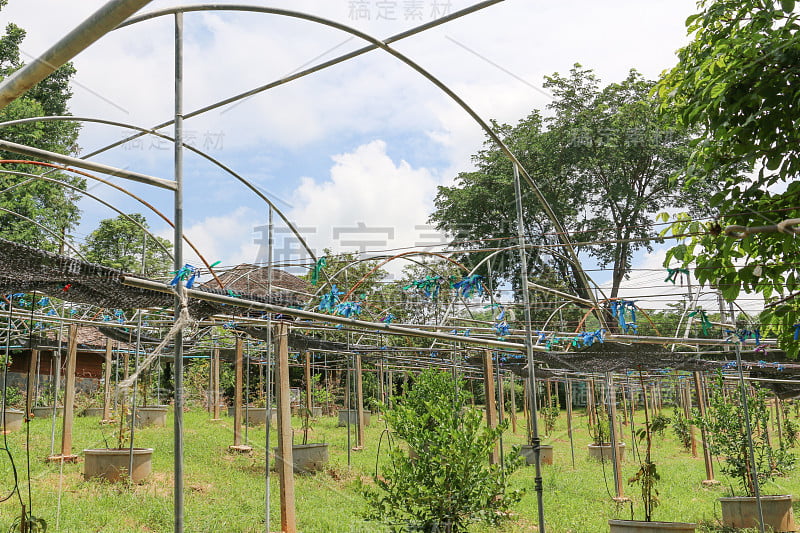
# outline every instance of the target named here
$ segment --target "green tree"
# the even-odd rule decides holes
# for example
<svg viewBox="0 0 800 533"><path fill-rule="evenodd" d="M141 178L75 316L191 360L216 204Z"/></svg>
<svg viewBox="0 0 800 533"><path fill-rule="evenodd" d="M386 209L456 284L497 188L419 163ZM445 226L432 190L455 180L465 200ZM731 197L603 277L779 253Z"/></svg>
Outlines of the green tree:
<svg viewBox="0 0 800 533"><path fill-rule="evenodd" d="M58 249L59 236L73 229L79 221L80 211L76 203L80 196L73 190L47 181L9 174L0 174L0 208L13 211L49 229L44 230L28 221L5 211L0 211L0 237L50 250ZM72 94L68 83L76 71L70 63L60 68L25 94L0 111L0 122L50 115L68 115L68 102ZM76 143L80 127L76 122L37 122L5 127L0 132L5 140L65 154L76 154L78 150ZM25 30L10 22L0 38L0 80L22 67L19 48L25 36ZM42 175L48 169L38 166L21 164L4 164L3 169ZM65 173L50 173L49 177L57 179L81 189L85 186L85 179ZM19 160L26 157L6 152L0 152L0 159ZM1 0L0 9L6 4L8 0Z"/></svg>
<svg viewBox="0 0 800 533"><path fill-rule="evenodd" d="M705 225L682 215L671 229L674 234L692 233L691 237L669 251L666 264L674 260L686 265L694 264L699 282L717 287L728 301L734 301L741 292L761 294L769 303L760 317L762 335L775 334L790 357L797 357L800 347L794 338L795 325L800 321L800 303L796 297L800 285L795 266L798 249L796 239L788 233L764 233L743 238L725 235L722 229L728 226L762 226L800 217L800 184L795 180L800 167L800 136L796 124L800 111L800 40L794 0L701 0L698 4L700 11L687 19L687 28L692 41L678 52L679 63L664 74L657 87L664 112L677 118L686 126L701 129L685 174L687 183L709 174L719 175L718 191L711 198L710 205L721 213L718 219Z"/></svg>
<svg viewBox="0 0 800 533"><path fill-rule="evenodd" d="M669 179L685 166L689 153L689 136L673 119L658 114L658 100L649 94L654 84L632 69L623 81L603 87L591 70L576 64L567 77L556 74L547 78L544 86L554 94L554 101L548 105L549 117L536 110L515 126L495 124L497 132L534 178L567 231L574 232L574 240L592 243L578 246L578 250L595 257L601 266L611 265L613 269L611 296L616 298L620 284L630 269L632 255L638 248L649 248L648 240L653 228L652 214L667 206L703 205L697 198L673 195L678 186ZM475 239L490 239L492 248L515 244L516 215L512 165L499 149L487 141L486 147L472 158L477 171L459 173L453 187L439 187L431 220L438 229L451 233L462 248L475 248ZM525 192L523 198L526 242L534 246L530 252L529 276L543 272L560 278L575 292L586 297L586 291L577 280L576 268L559 253L557 235L531 192ZM495 276L517 283L518 261L516 252L509 252L492 265ZM459 259L470 265L486 256L472 253Z"/></svg>
<svg viewBox="0 0 800 533"><path fill-rule="evenodd" d="M144 273L148 276L166 275L173 268L172 260L164 249L170 250L172 245L165 238L148 236L142 228L149 229L146 219L141 214L133 213L126 216L120 215L115 218L102 220L97 228L87 238L81 249L88 261L130 272L142 272L142 257L144 251Z"/></svg>

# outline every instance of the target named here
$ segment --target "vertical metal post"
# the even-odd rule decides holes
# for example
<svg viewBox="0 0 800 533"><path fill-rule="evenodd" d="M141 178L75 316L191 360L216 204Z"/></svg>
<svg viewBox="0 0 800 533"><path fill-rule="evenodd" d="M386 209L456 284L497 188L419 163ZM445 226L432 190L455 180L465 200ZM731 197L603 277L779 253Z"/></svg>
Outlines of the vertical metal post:
<svg viewBox="0 0 800 533"><path fill-rule="evenodd" d="M364 410L363 387L362 364L360 353L355 353L355 371L356 404L357 422L356 432L357 439L356 443L357 449L362 450L365 446L365 421Z"/></svg>
<svg viewBox="0 0 800 533"><path fill-rule="evenodd" d="M215 421L220 418L219 406L220 400L219 390L220 380L220 349L215 347L212 356L211 374L212 386L211 394L212 408L212 417Z"/></svg>
<svg viewBox="0 0 800 533"><path fill-rule="evenodd" d="M566 377L565 393L566 393L567 422L567 429L570 442L572 465L573 469L575 468L575 464L574 443L573 439L572 416L572 384L570 379Z"/></svg>
<svg viewBox="0 0 800 533"><path fill-rule="evenodd" d="M108 337L106 341L105 354L104 379L104 397L103 420L107 421L111 419L111 377L112 355L112 340Z"/></svg>
<svg viewBox="0 0 800 533"><path fill-rule="evenodd" d="M267 319L267 369L266 373L267 405L265 448L266 459L265 476L265 533L270 533L270 503L271 499L270 478L271 429L272 411L273 358L272 327L272 314L268 314ZM273 210L270 205L268 212L268 238L267 277L267 297L271 303L271 295L273 276L273 247L274 243L273 238Z"/></svg>
<svg viewBox="0 0 800 533"><path fill-rule="evenodd" d="M183 14L179 11L175 16L175 38L174 117L174 179L176 186L174 193L174 265L176 272L183 267L182 241L183 233L183 61ZM184 529L183 474L183 408L184 402L183 393L183 331L180 327L175 335L174 344L174 438L173 446L174 462L174 533L182 533ZM179 320L183 296L183 281L178 279L174 310L174 320Z"/></svg>
<svg viewBox="0 0 800 533"><path fill-rule="evenodd" d="M485 350L483 359L484 387L484 392L487 428L493 429L497 427L497 421L496 398L494 376L492 354L491 350ZM489 463L493 465L499 464L499 451L496 445L489 455Z"/></svg>
<svg viewBox="0 0 800 533"><path fill-rule="evenodd" d="M528 372L529 393L528 397L529 403L531 430L531 443L534 452L535 474L535 488L537 499L539 533L545 533L544 511L543 504L543 492L540 456L540 440L537 421L536 382L534 364L533 344L531 324L530 300L527 285L527 278L528 272L525 245L523 210L521 187L518 166L514 163L513 167L517 217L517 231L520 259L520 288L523 298L526 356Z"/></svg>
<svg viewBox="0 0 800 533"><path fill-rule="evenodd" d="M40 353L38 349L33 349L31 345L31 350L26 383L26 408L25 417L26 423L32 418L32 410L35 398L34 395L36 369L39 359Z"/></svg>
<svg viewBox="0 0 800 533"><path fill-rule="evenodd" d="M241 445L242 408L243 366L243 345L241 337L236 337L235 344L234 372L235 376L234 381L234 440L233 446L237 447Z"/></svg>
<svg viewBox="0 0 800 533"><path fill-rule="evenodd" d="M304 376L306 387L306 397L305 406L308 411L307 416L310 417L312 416L312 394L311 371L311 358L312 356L310 351L305 352Z"/></svg>
<svg viewBox="0 0 800 533"><path fill-rule="evenodd" d="M60 389L60 385L62 354L61 356L64 324L62 322L59 327L58 340L58 346L54 353L51 357L55 357L54 364L54 380L53 389L54 393L53 402L53 408L51 414L51 427L50 450L50 456L55 455L55 444L56 422L58 399ZM10 325L11 315L9 315L9 323ZM7 355L6 360L9 360Z"/></svg>

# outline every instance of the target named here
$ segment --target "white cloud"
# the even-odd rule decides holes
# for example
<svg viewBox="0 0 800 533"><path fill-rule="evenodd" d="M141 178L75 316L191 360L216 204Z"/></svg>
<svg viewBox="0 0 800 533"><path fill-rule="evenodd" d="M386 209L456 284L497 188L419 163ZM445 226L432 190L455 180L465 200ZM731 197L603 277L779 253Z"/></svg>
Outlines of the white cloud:
<svg viewBox="0 0 800 533"><path fill-rule="evenodd" d="M201 220L188 224L184 229L185 236L193 243L209 264L221 261L220 267L237 265L243 263L253 263L256 259L259 245L254 242L253 233L254 222L257 216L256 212L249 208L243 207L227 214L207 217ZM202 264L197 255L188 245L184 244L184 262L197 266ZM159 236L172 240L172 233L170 228L159 232Z"/></svg>
<svg viewBox="0 0 800 533"><path fill-rule="evenodd" d="M334 156L329 178L320 182L308 177L303 178L292 199L294 207L289 213L289 218L299 226L314 228L315 232L308 235L310 245L318 250L330 246L335 251L383 250L389 248L410 247L424 240L422 234L431 232L418 227L427 223L438 179L426 168L414 168L405 161L394 162L387 152L385 141L376 140L358 147L352 152Z"/></svg>

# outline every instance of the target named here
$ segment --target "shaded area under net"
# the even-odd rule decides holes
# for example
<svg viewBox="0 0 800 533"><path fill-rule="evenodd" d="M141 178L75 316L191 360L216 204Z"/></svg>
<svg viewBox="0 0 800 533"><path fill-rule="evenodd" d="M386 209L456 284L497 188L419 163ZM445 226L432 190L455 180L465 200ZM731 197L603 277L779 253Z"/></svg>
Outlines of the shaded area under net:
<svg viewBox="0 0 800 533"><path fill-rule="evenodd" d="M165 293L122 285L123 276L143 278L138 275L41 250L0 238L0 294L37 292L51 297L75 303L89 304L111 309L173 308L175 296ZM188 302L191 316L202 318L217 314L246 312L241 308L193 299ZM301 301L294 295L287 292L277 291L269 297L245 294L239 295L245 299L288 307L302 305ZM201 291L221 295L228 295L227 290L204 287L195 288ZM253 314L259 316L264 313L259 311Z"/></svg>

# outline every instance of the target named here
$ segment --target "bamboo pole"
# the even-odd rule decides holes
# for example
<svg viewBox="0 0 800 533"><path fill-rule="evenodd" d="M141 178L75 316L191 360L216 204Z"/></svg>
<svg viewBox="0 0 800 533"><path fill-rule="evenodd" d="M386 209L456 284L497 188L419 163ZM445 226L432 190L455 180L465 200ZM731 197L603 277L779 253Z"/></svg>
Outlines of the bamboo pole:
<svg viewBox="0 0 800 533"><path fill-rule="evenodd" d="M618 502L629 501L629 498L625 498L622 480L620 451L618 446L619 440L616 429L616 400L614 392L613 375L609 371L606 375L607 388L608 409L611 449L613 463L616 497L613 499Z"/></svg>
<svg viewBox="0 0 800 533"><path fill-rule="evenodd" d="M706 486L715 485L719 483L714 477L713 464L708 440L708 436L702 425L700 429L703 452L706 474L706 479L701 483ZM701 372L695 371L693 374L696 394L698 401L698 409L701 417L706 417L706 398L705 389Z"/></svg>

